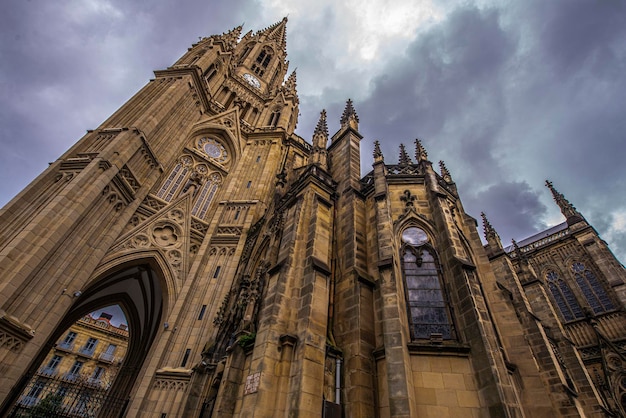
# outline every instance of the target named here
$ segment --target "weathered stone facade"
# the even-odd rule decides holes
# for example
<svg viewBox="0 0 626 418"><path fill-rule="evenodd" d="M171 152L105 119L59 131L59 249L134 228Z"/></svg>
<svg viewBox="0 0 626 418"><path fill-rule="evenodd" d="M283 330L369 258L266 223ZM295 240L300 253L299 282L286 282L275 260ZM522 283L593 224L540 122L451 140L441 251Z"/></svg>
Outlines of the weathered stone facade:
<svg viewBox="0 0 626 418"><path fill-rule="evenodd" d="M437 173L419 140L412 159L402 145L398 164L387 164L376 145L371 173L361 177L359 120L351 101L347 102L338 132L329 138L324 111L309 143L294 133L298 114L295 71L287 79L286 18L268 28L241 36L241 28L199 40L173 67L155 72L155 78L99 127L90 131L0 212L0 400L5 416L54 343L79 317L104 306L119 304L124 310L131 330L128 351L110 395L128 401L124 407L103 409L99 416L154 417L419 417L522 417L617 416L624 411L626 376L624 303L626 298L625 271L590 225L553 189L568 222L557 234L505 249L485 218L488 245L483 248L475 219L465 213L451 175L442 162Z"/></svg>

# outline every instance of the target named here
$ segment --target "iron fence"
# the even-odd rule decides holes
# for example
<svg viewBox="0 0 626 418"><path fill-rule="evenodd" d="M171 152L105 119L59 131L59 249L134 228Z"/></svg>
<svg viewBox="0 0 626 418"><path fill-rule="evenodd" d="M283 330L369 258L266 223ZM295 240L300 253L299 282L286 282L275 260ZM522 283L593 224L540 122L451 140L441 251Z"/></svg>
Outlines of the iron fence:
<svg viewBox="0 0 626 418"><path fill-rule="evenodd" d="M104 416L122 416L127 403L127 399L113 399L109 394L109 384L96 379L80 376L69 379L61 375L47 375L39 373L29 383L8 417L15 418L46 418L50 417L73 418L98 418Z"/></svg>

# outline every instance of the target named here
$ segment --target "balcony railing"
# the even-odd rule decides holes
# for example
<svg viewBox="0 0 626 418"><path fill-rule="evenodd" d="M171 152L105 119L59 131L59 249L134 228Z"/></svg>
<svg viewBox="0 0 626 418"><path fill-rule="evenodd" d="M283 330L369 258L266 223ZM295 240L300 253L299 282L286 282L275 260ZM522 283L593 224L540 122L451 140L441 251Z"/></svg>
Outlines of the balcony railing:
<svg viewBox="0 0 626 418"><path fill-rule="evenodd" d="M38 372L42 375L49 376L55 376L58 372L56 368L57 367L44 367Z"/></svg>
<svg viewBox="0 0 626 418"><path fill-rule="evenodd" d="M67 381L74 382L80 379L81 375L78 373L76 373L68 372L64 374L63 379Z"/></svg>

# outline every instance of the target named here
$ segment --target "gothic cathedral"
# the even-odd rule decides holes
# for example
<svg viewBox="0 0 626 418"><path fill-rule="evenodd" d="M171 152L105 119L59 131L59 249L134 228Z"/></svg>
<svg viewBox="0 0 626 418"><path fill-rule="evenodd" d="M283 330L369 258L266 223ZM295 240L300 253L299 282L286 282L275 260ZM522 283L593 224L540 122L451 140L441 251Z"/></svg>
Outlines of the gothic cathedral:
<svg viewBox="0 0 626 418"><path fill-rule="evenodd" d="M481 244L476 220L465 212L450 172L442 162L436 171L419 139L414 154L401 145L398 164L387 164L376 142L371 172L361 177L359 119L350 99L340 119L340 130L330 137L324 110L309 141L295 134L299 106L295 71L288 75L286 56L286 19L262 30L241 35L241 27L199 40L172 67L154 72L156 77L95 130L90 131L0 211L0 416L20 416L39 401L53 407L40 374L43 362L72 325L97 309L118 304L128 320L128 348L105 398L96 406L87 383L81 395L82 416L102 417L566 417L617 417L626 415L626 272L590 224L551 184L547 184L566 221L524 241L505 247L483 213L487 245ZM67 411L59 385L55 404ZM40 389L24 397L34 380Z"/></svg>

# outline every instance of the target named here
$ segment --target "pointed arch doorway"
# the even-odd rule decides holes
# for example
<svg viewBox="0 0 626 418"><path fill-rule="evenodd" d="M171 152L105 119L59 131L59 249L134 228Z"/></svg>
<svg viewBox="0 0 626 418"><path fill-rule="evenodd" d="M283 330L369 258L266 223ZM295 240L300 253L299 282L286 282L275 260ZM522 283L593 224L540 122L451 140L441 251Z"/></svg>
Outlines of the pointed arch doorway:
<svg viewBox="0 0 626 418"><path fill-rule="evenodd" d="M159 331L166 298L163 291L165 287L160 270L156 263L145 262L140 264L125 265L101 275L101 279L95 281L78 296L75 302L32 362L28 371L15 386L0 413L2 417L14 408L10 407L17 403L24 389L36 374L47 355L62 335L78 320L88 314L104 307L117 304L121 307L127 320L130 332L127 351L118 373L105 398L93 416L110 418L123 416L133 387L146 357Z"/></svg>

